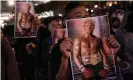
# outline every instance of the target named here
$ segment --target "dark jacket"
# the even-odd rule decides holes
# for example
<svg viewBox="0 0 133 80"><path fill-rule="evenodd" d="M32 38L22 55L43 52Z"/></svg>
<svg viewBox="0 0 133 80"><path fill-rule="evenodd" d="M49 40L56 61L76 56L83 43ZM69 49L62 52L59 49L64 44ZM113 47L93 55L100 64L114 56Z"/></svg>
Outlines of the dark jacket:
<svg viewBox="0 0 133 80"><path fill-rule="evenodd" d="M8 40L6 38L2 38L1 41L1 57L2 55L1 62L1 71L2 69L1 74L1 80L20 80L19 72L17 64L14 53L12 50L10 45L9 44Z"/></svg>
<svg viewBox="0 0 133 80"><path fill-rule="evenodd" d="M118 56L121 60L118 65L120 66L120 68L124 67L124 65L128 65L124 63L127 62L129 64L129 68L126 69L122 69L121 72L124 73L133 73L133 33L129 32L125 32L124 31L123 36L119 37L119 39L118 39L121 45L120 52L119 50Z"/></svg>

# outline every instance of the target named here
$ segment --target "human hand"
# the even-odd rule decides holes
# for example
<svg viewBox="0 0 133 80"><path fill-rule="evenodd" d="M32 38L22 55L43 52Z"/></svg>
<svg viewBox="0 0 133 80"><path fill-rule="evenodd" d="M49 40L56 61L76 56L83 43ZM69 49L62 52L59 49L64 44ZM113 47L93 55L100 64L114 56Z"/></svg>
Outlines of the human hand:
<svg viewBox="0 0 133 80"><path fill-rule="evenodd" d="M63 51L64 55L64 56L69 57L70 55L71 54L67 54L72 50L73 44L72 40L71 40L67 38L66 39L65 38L61 44L60 45L60 49L62 53Z"/></svg>
<svg viewBox="0 0 133 80"><path fill-rule="evenodd" d="M111 35L111 36L108 37L104 43L103 41L103 45L105 53L107 53L108 56L112 56L112 51L113 49L113 54L116 55L116 54L119 50L120 49L120 45L115 38Z"/></svg>

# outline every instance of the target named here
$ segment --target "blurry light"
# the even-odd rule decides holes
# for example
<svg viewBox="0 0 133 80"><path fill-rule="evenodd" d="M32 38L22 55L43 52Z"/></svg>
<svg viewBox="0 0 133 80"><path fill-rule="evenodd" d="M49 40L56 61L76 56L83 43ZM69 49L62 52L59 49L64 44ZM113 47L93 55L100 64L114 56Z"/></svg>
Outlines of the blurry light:
<svg viewBox="0 0 133 80"><path fill-rule="evenodd" d="M110 2L109 4L110 8L112 6L112 2Z"/></svg>
<svg viewBox="0 0 133 80"><path fill-rule="evenodd" d="M6 24L2 23L1 26L1 28L4 28L4 25Z"/></svg>
<svg viewBox="0 0 133 80"><path fill-rule="evenodd" d="M129 0L129 3L132 3L133 0Z"/></svg>
<svg viewBox="0 0 133 80"><path fill-rule="evenodd" d="M116 1L114 1L114 4L117 5L119 3Z"/></svg>
<svg viewBox="0 0 133 80"><path fill-rule="evenodd" d="M8 0L8 4L9 6L13 6L15 4L14 0Z"/></svg>
<svg viewBox="0 0 133 80"><path fill-rule="evenodd" d="M38 4L36 3L33 5L38 6Z"/></svg>
<svg viewBox="0 0 133 80"><path fill-rule="evenodd" d="M43 2L44 4L50 2L52 0L43 0Z"/></svg>
<svg viewBox="0 0 133 80"><path fill-rule="evenodd" d="M109 2L106 2L107 7L109 4Z"/></svg>
<svg viewBox="0 0 133 80"><path fill-rule="evenodd" d="M1 20L9 20L9 17L0 17Z"/></svg>
<svg viewBox="0 0 133 80"><path fill-rule="evenodd" d="M91 10L91 12L94 12L94 10Z"/></svg>
<svg viewBox="0 0 133 80"><path fill-rule="evenodd" d="M54 16L54 12L51 10L49 11L50 15L50 16Z"/></svg>
<svg viewBox="0 0 133 80"><path fill-rule="evenodd" d="M57 15L62 17L64 15L61 14L59 14Z"/></svg>
<svg viewBox="0 0 133 80"><path fill-rule="evenodd" d="M0 20L0 24L2 24L4 21L5 20Z"/></svg>
<svg viewBox="0 0 133 80"><path fill-rule="evenodd" d="M98 8L98 5L94 5L94 8Z"/></svg>
<svg viewBox="0 0 133 80"><path fill-rule="evenodd" d="M86 11L89 11L88 7L87 9L86 7Z"/></svg>

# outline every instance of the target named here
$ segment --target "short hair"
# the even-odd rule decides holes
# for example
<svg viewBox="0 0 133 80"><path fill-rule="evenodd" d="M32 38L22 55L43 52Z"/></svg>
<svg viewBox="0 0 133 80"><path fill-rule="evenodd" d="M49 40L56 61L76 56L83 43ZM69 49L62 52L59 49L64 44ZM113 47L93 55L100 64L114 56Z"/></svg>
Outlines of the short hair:
<svg viewBox="0 0 133 80"><path fill-rule="evenodd" d="M79 3L79 2L72 1L68 3L65 8L65 16L71 11L76 8L80 6L84 6L84 5Z"/></svg>
<svg viewBox="0 0 133 80"><path fill-rule="evenodd" d="M95 21L92 19L88 19L84 21L84 27L86 23L90 23L94 25L92 26L95 26Z"/></svg>
<svg viewBox="0 0 133 80"><path fill-rule="evenodd" d="M62 17L58 16L52 16L54 17L49 17L49 23L54 20L56 20L58 23L61 19L62 21Z"/></svg>

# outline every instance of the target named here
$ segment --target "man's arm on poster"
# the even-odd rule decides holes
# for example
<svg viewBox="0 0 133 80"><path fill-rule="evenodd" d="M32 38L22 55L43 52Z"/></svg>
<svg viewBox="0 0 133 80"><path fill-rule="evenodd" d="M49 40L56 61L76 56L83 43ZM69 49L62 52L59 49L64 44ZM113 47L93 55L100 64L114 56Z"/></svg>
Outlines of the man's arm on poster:
<svg viewBox="0 0 133 80"><path fill-rule="evenodd" d="M73 54L74 60L75 62L78 67L79 68L80 68L82 64L81 63L78 58L79 58L80 48L81 44L80 46L80 39L76 38L74 41L73 48Z"/></svg>
<svg viewBox="0 0 133 80"><path fill-rule="evenodd" d="M33 14L32 18L31 27L31 32L32 32L35 26L34 24L36 23L34 19L35 19Z"/></svg>
<svg viewBox="0 0 133 80"><path fill-rule="evenodd" d="M22 29L20 25L21 17L22 14L20 13L18 14L17 23L17 27L20 33L21 31L22 33Z"/></svg>
<svg viewBox="0 0 133 80"><path fill-rule="evenodd" d="M109 67L107 63L107 58L105 52L104 52L102 44L101 43L100 49L100 53L101 53L104 66L104 69L109 69Z"/></svg>

